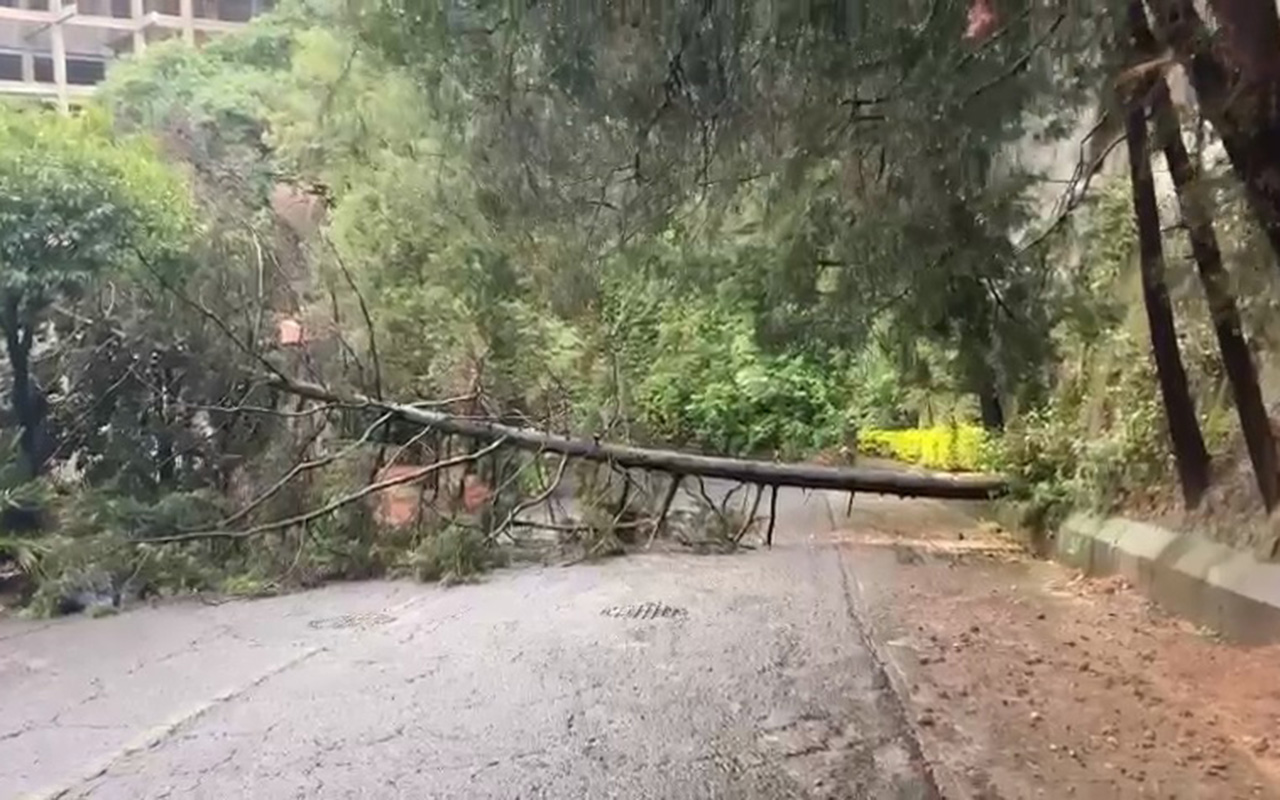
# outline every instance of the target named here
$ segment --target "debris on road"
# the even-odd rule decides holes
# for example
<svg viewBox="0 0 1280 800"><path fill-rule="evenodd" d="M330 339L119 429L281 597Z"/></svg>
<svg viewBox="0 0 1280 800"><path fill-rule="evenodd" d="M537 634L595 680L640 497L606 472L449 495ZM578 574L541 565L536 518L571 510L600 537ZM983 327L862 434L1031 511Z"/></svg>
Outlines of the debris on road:
<svg viewBox="0 0 1280 800"><path fill-rule="evenodd" d="M1009 553L999 532L975 528L965 532L965 543L990 545L965 552L945 551L939 543L955 544L956 533L898 518L891 531L864 528L844 535L874 629L905 677L923 745L957 775L959 785L973 797L1220 798L1280 797L1280 757L1270 741L1280 727L1280 695L1276 682L1280 648L1237 647L1162 613L1119 578L1086 579L1054 564ZM901 558L902 549L919 554L917 559Z"/></svg>

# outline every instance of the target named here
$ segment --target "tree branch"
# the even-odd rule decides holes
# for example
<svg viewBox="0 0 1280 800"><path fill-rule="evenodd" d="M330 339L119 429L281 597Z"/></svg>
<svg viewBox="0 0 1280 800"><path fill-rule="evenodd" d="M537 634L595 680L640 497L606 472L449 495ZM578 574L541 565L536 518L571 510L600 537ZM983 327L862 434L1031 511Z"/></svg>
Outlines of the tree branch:
<svg viewBox="0 0 1280 800"><path fill-rule="evenodd" d="M486 421L465 419L439 412L353 395L343 395L313 384L269 379L267 383L281 390L323 402L342 402L393 413L396 417L415 424L428 425L442 431L486 441L503 440L510 446L532 451L546 451L597 462L613 462L623 467L733 480L770 486L787 486L960 499L988 499L1006 492L1008 484L1002 476L956 477L939 474L906 473L863 467L833 467L706 456L667 450L634 447L550 434Z"/></svg>
<svg viewBox="0 0 1280 800"><path fill-rule="evenodd" d="M154 544L184 542L215 538L230 539L241 539L306 523L330 513L370 495L400 485L413 482L441 470L477 460L494 451L506 443L506 437L495 439L484 448L443 461L438 462L410 473L367 485L361 489L338 498L314 510L283 519L261 524L241 531L214 530L189 532L159 537L132 540L136 544Z"/></svg>
<svg viewBox="0 0 1280 800"><path fill-rule="evenodd" d="M553 479L546 489L534 497L518 504L514 507L502 524L487 537L487 541L493 541L508 529L517 523L518 515L524 511L546 501L556 490L562 481L569 460L568 457L562 457L558 465L557 471Z"/></svg>
<svg viewBox="0 0 1280 800"><path fill-rule="evenodd" d="M269 488L236 512L221 521L220 526L230 526L243 519L280 491L294 478L301 473L320 468L346 457L367 441L377 429L392 419L393 414L385 413L366 429L359 438L338 452L325 456L296 464Z"/></svg>

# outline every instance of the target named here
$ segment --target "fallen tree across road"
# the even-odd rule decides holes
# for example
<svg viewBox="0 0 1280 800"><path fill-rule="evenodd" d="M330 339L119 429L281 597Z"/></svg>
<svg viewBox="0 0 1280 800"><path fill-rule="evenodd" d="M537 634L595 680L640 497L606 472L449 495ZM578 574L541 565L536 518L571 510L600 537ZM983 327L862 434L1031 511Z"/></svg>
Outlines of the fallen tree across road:
<svg viewBox="0 0 1280 800"><path fill-rule="evenodd" d="M413 424L417 424L443 432L489 442L501 440L506 445L532 451L558 454L621 467L663 472L672 475L727 479L762 486L779 487L783 486L917 497L981 500L999 496L1008 489L1004 477L992 475L966 477L859 467L836 467L698 455L684 452L613 444L590 439L575 438L451 415L440 411L373 399L358 395L344 395L314 384L276 379L270 385L281 391L321 402L369 408Z"/></svg>

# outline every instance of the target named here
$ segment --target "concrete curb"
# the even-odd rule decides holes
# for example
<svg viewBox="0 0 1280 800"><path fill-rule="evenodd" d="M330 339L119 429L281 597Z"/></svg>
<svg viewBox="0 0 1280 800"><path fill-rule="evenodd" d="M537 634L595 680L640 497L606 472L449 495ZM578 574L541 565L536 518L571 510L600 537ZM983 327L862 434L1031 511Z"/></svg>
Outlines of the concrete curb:
<svg viewBox="0 0 1280 800"><path fill-rule="evenodd" d="M1153 600L1174 613L1246 644L1280 643L1280 564L1260 562L1251 554L1189 534L1178 534L1153 525L1117 517L1105 518L1090 514L1075 514L1058 530L1054 544L1054 557L1091 575L1122 575Z"/></svg>

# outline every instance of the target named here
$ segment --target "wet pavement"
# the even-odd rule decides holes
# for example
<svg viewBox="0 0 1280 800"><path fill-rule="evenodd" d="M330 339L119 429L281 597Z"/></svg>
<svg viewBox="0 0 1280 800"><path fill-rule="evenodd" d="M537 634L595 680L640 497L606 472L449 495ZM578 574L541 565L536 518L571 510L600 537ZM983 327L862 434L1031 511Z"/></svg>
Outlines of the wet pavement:
<svg viewBox="0 0 1280 800"><path fill-rule="evenodd" d="M149 798L309 797L640 798L931 798L938 794L901 705L855 613L849 556L827 532L843 524L844 498L782 492L775 548L724 556L645 554L593 564L506 570L453 589L399 582L345 584L291 596L210 606L192 602L138 610L110 618L0 623L0 797Z"/></svg>

